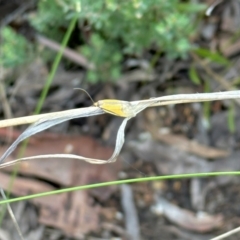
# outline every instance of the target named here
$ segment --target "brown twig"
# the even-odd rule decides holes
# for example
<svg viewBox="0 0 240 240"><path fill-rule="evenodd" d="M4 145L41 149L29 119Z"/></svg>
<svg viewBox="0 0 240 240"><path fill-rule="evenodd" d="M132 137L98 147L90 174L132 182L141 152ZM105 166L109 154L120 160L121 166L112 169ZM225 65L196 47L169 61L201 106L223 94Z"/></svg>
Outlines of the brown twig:
<svg viewBox="0 0 240 240"><path fill-rule="evenodd" d="M79 65L88 69L94 69L94 65L91 63L83 56L78 53L77 53L69 48L66 47L63 51L63 56L74 62ZM39 35L37 35L36 38L37 41L44 46L45 46L57 52L59 52L61 48L61 45L43 36Z"/></svg>

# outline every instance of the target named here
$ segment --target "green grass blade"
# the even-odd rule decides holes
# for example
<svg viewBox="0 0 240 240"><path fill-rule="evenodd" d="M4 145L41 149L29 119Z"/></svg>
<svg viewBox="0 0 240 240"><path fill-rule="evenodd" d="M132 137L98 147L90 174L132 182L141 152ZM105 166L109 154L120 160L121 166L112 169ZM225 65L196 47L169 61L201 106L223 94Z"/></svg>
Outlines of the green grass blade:
<svg viewBox="0 0 240 240"><path fill-rule="evenodd" d="M181 179L190 178L211 177L219 176L240 175L240 171L232 171L230 172L219 172L201 173L181 174L172 175L160 176L149 177L130 179L122 180L107 182L92 184L81 186L77 186L63 189L57 190L41 193L24 196L0 201L0 204L3 204L15 202L32 199L34 198L47 196L69 192L80 190L95 188L104 187L114 185L116 185L134 183L149 181L166 180Z"/></svg>

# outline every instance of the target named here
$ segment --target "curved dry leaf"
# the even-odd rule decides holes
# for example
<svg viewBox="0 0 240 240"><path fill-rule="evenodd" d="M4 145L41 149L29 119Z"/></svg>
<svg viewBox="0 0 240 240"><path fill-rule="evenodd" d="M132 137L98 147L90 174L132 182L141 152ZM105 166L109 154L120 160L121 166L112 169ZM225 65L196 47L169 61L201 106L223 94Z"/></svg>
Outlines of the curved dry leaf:
<svg viewBox="0 0 240 240"><path fill-rule="evenodd" d="M133 110L134 114L131 114L132 117L141 111L148 107L161 106L173 104L187 103L194 102L198 102L211 101L229 99L236 99L240 98L240 90L236 91L228 91L216 93L205 93L185 94L181 94L166 96L144 100L128 102ZM92 107L84 108L67 110L59 112L44 114L30 116L17 118L4 120L0 121L0 128L25 124L29 124L34 123L38 121L43 118L50 119L50 118L61 117L71 115L76 115L80 114L82 118L83 116L82 112L86 114L85 117L93 115L96 115L104 113L103 109L98 107L90 106ZM110 111L104 111L114 115L121 116L115 112L114 113ZM94 114L91 114L92 111L99 111ZM116 102L125 102L118 100L113 100ZM108 100L100 100L103 102ZM89 111L89 115L87 114Z"/></svg>
<svg viewBox="0 0 240 240"><path fill-rule="evenodd" d="M125 134L124 132L127 122L130 118L125 118L119 128L117 135L115 148L113 153L111 157L107 160L103 160L99 159L89 158L77 155L71 154L57 154L41 155L29 157L22 158L11 161L1 164L0 163L0 168L2 168L10 166L22 161L26 161L30 160L39 159L59 158L74 159L81 160L94 164L104 164L116 161L117 158L121 150L124 143ZM13 145L10 146L10 148L4 153L8 152L9 149L12 150L11 152L9 150L9 154L13 151ZM20 135L18 139L13 143L17 144L14 145L16 147L18 143L16 143L19 138L22 136Z"/></svg>
<svg viewBox="0 0 240 240"><path fill-rule="evenodd" d="M160 106L174 104L197 102L212 101L230 99L239 99L240 97L240 90L237 90L233 91L216 92L212 93L204 93L184 94L180 94L165 96L161 97L153 98L146 100L135 101L131 102L134 105L139 104L141 105L147 103L151 103L148 107Z"/></svg>
<svg viewBox="0 0 240 240"><path fill-rule="evenodd" d="M153 209L153 211L157 214L162 214L168 219L172 222L184 228L189 230L203 233L208 232L214 229L219 228L223 225L223 216L219 214L217 215L210 215L206 213L199 214L195 214L195 213L185 209L179 207L169 202L163 198L159 197L157 200L157 204Z"/></svg>
<svg viewBox="0 0 240 240"><path fill-rule="evenodd" d="M62 114L59 113L50 117L43 118L27 128L12 144L5 152L1 157L0 159L0 163L1 163L15 150L19 143L33 135L40 132L45 130L51 127L69 120L76 118L92 116L101 114L104 112L100 109L91 107L87 108L79 109L79 111L65 114L65 112Z"/></svg>
<svg viewBox="0 0 240 240"><path fill-rule="evenodd" d="M117 111L111 111L111 104L106 108L101 108L100 104L87 108L61 112L49 114L50 115L45 114L44 117L39 120L24 131L18 138L7 150L0 159L0 163L8 157L15 149L20 142L33 135L55 125L71 119L82 117L86 117L100 114L104 113L104 111L114 115L121 116L128 116L123 122L119 129L117 137L115 150L111 158L106 161L109 162L115 161L121 149L124 142L124 131L127 121L131 118L135 116L144 109L148 107L159 106L173 104L193 102L198 102L218 100L229 99L235 99L240 98L240 91L230 91L215 93L207 93L185 94L181 94L161 97L138 101L128 102L118 100L114 100L117 106ZM89 159L84 157L73 155L59 155L59 154L54 157L70 158L68 157L77 158L91 163L102 164L107 162L99 159ZM127 109L130 109L131 114L127 114L122 110L123 102L125 109L127 104ZM101 100L102 104L107 101L109 105L109 100ZM28 160L31 158L24 158L21 160ZM5 164L3 165L0 164L1 167L6 166ZM45 156L40 158L46 158L46 154ZM19 123L23 125L23 122ZM16 160L20 162L20 159ZM23 119L26 121L26 118Z"/></svg>
<svg viewBox="0 0 240 240"><path fill-rule="evenodd" d="M124 131L128 120L155 102L153 99L151 102L145 102L132 105L128 102L131 106L132 115L124 119L118 131L117 135L115 148L113 153L111 157L107 160L96 159L88 158L81 156L70 154L60 154L42 155L24 158L17 159L13 161L2 164L0 164L0 168L10 166L18 162L42 158L69 158L81 160L94 164L103 164L113 162L116 160L122 148L124 141L125 136ZM19 143L29 137L37 133L47 129L53 126L74 118L83 117L93 116L94 115L100 114L105 110L102 108L91 107L93 108L85 108L81 113L77 112L68 115L64 114L64 115L59 114L55 116L48 118L48 117L41 119L31 126L25 130L5 152L0 159L0 163L6 159L16 148ZM119 101L120 107L123 101Z"/></svg>

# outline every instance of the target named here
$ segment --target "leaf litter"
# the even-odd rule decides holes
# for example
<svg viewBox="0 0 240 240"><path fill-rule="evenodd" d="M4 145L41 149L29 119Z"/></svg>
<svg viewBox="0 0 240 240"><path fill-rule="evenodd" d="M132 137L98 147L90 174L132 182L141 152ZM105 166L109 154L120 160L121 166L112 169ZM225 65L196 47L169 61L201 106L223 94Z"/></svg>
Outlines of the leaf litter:
<svg viewBox="0 0 240 240"><path fill-rule="evenodd" d="M192 102L225 99L231 99L240 98L240 91L229 91L231 92L226 92L202 94L186 94L169 96L134 102L130 103L132 107L132 115L128 115L128 117L124 119L118 131L115 148L111 157L107 160L101 160L98 155L94 158L83 157L79 155L70 153L49 154L23 158L7 162L0 165L2 167L10 166L18 162L21 162L38 158L58 158L66 158L82 160L90 163L99 164L105 164L115 161L119 154L124 143L124 130L128 121L133 117L146 108L150 106L172 104L188 102ZM69 221L73 223L68 226L64 231L72 236L82 237L90 231L97 229L98 223L98 209L84 204L84 206L79 206L79 199L84 203L89 202L89 196L84 192L73 193L72 201L70 204L72 211L66 210L69 215ZM53 115L51 114L50 118L47 117L41 118L35 123L25 130L5 152L2 156L0 160L1 161L5 160L14 150L21 141L35 134L55 125L74 118L81 117L91 116L103 113L104 109L96 107L88 107L90 108L77 109L77 111L70 115L65 112ZM183 159L188 159L185 166L182 162L179 153L174 155L178 157L178 163L174 161L173 165L165 164L166 168L164 168L164 164L157 163L160 171L166 174L170 172L170 169L175 169L175 173L199 172L200 171L205 172L209 171L209 164L203 159L199 161L199 157L190 157L183 154ZM46 197L47 202L41 203L40 217L40 221L48 225L60 228L64 228L65 224L61 219L67 213L62 213L58 214L60 208L64 208L62 205L54 210L52 203L50 209L48 204L54 202L51 196L51 201ZM90 219L83 214L81 218L76 218L75 213L83 210L81 209L87 209L88 214L92 211L92 218ZM144 153L140 156L143 157L145 152L148 158L156 149L160 150L158 145L149 152L144 151ZM75 229L76 221L81 221L77 224L86 224L88 227L79 228ZM64 201L64 197L58 197L63 200L58 199L57 202L66 204L66 198ZM139 153L144 150L145 144L137 150ZM197 171L194 171L196 166L201 166L201 168L198 167ZM82 175L83 168L81 165L81 175ZM118 104L123 104L120 100ZM51 221L50 216L54 216ZM161 156L158 152L158 158ZM179 167L175 167L177 163ZM92 224L88 224L90 220ZM38 202L38 199L33 201ZM87 219L85 223L84 219ZM84 148L86 147L84 143ZM164 150L165 146L161 152ZM93 171L91 167L91 172Z"/></svg>
<svg viewBox="0 0 240 240"><path fill-rule="evenodd" d="M199 30L199 34L197 39L192 39L194 43L200 46L208 46L212 49L208 53L215 53L215 56L222 56L218 52L219 49L231 64L229 69L217 66L208 60L208 64L215 74L215 75L210 75L203 66L194 60L194 64L202 81L210 83L210 91L227 90L219 81L214 82L216 75L220 75L224 79L229 83L228 86L238 86L236 81L239 76L239 63L238 59L240 46L237 36L239 25L239 5L238 1L204 1L210 6L208 10L208 18L204 18L203 23ZM132 71L127 71L128 77L125 76L125 83L121 80L116 83L115 86L122 86L117 89L117 94L112 90L112 96L108 96L108 98L114 97L128 99L130 93L135 95L130 99L144 98L151 96L155 96L159 94L159 89L164 89L163 94L173 90L172 83L174 86L174 92L178 91L178 84L182 92L190 92L202 91L203 84L199 87L192 86L189 82L186 73L189 67L189 59L186 61L179 60L175 61L170 61L164 57L159 57L157 66L150 73L146 70L136 76L131 76ZM210 182L205 179L192 179L190 182L191 188L197 191L192 191L192 195L205 199L203 190L207 188L201 185L208 185L207 196L212 195L212 200L209 207L204 206L207 211L211 212L215 206L218 206L218 202L225 199L224 206L237 207L232 215L235 220L235 226L239 226L238 202L237 191L231 193L232 185L235 184L237 190L239 179L230 177L224 183L223 178L212 178ZM159 235L164 239L208 240L213 237L213 233L207 234L197 234L191 231L187 231L175 224L169 226L169 222L164 222L164 218L156 218L153 222L149 216L143 220L142 218L141 231L144 239L159 239ZM12 96L11 101L12 112L17 116L23 116L31 112L36 104L37 96L32 97L32 93L35 94L42 88L39 83L45 79L44 75L36 80L37 89L29 84L36 79L36 76L24 78L24 73L22 80L26 81L24 87L20 87L21 91L17 92L17 84L15 84L14 94ZM234 134L224 135L229 132L224 132L221 130L227 126L225 119L222 124L220 124L216 127L212 124L214 131L210 137L211 142L205 142L205 145L210 145L215 148L220 148L230 153L230 158L216 158L214 166L220 168L223 161L229 161L229 169L236 167L236 163L239 159L238 153L232 154L235 150L239 148L239 144L236 140L237 136ZM68 73L63 76L63 72L56 77L55 82L62 77L61 83L54 84L52 93L50 93L53 97L47 100L45 111L49 111L72 108L71 90L68 87L73 88L82 84L81 80L76 83L75 79L68 79ZM102 223L101 226L105 226L103 232L113 232L118 236L124 236L121 238L127 238L127 236L121 235L121 227L115 225L113 220L110 220L111 224ZM47 233L44 239L60 239L62 235L59 230L45 228ZM233 219L225 219L224 226L218 231L225 231L234 227L234 223ZM181 190L171 201L172 204L181 206L180 198L182 197ZM219 194L219 187L228 183L225 188L229 191L223 191L223 195ZM148 63L145 56L131 59ZM206 149L199 158L201 162L208 154ZM141 166L142 159L140 155L137 161L137 166ZM178 150L188 153L190 149L184 149L179 146ZM182 207L189 208L187 198ZM169 194L174 194L173 191L163 196L165 199L169 199ZM138 216L144 211L138 205ZM193 210L197 212L199 206L193 204ZM18 106L22 99L25 104L25 107ZM28 238L29 239L41 239L34 235ZM18 26L21 27L21 19L16 21ZM170 145L174 145L166 141L163 146ZM173 181L179 189L179 181ZM82 76L82 71L78 71L76 75ZM219 213L226 214L223 207ZM60 165L68 161L59 160ZM147 171L151 164L144 165L148 168L143 170ZM138 116L137 122L141 122L141 116ZM39 162L34 160L29 166ZM135 82L142 87L136 88ZM230 239L239 239L239 236L233 237ZM68 89L64 92L61 86ZM3 11L5 16L9 11ZM213 116L216 113L213 106ZM35 155L34 151L28 155ZM42 68L35 67L36 71ZM168 148L169 151L173 151L173 148ZM225 109L228 104L223 104ZM131 130L136 127L131 125ZM95 129L94 125L88 125ZM106 166L113 166L113 164L108 164ZM64 99L60 98L63 93ZM132 89L126 93L128 88ZM136 153L134 150L134 154L136 160ZM222 116L215 116L220 119ZM60 105L58 100L62 100ZM191 155L196 155L192 151ZM48 163L56 160L52 159ZM29 214L24 212L24 216ZM4 5L2 10L6 9ZM98 99L104 99L103 96ZM207 160L206 163L212 163ZM187 196L192 199L193 196ZM150 81L145 84L146 80ZM1 237L3 231L1 229ZM236 123L240 122L237 119ZM224 164L223 167L228 167ZM154 173L154 170L149 172ZM20 82L18 78L17 83ZM133 80L135 83L129 81ZM131 139L137 139L136 137ZM28 164L27 162L22 164Z"/></svg>
<svg viewBox="0 0 240 240"><path fill-rule="evenodd" d="M120 168L121 162L120 160L114 166L110 165L92 165L91 167L87 164L74 159L70 159L59 164L59 159L53 159L50 161L35 161L31 163L22 162L19 166L19 174L22 175L17 177L12 189L12 194L22 196L35 193L44 192L56 189L55 184L63 187L83 185L99 182L111 181L115 180L117 174ZM81 238L90 231L98 231L100 224L99 216L101 207L97 204L92 205L95 198L99 201L106 201L117 188L113 186L100 189L92 189L88 191L81 191L50 196L42 198L33 199L32 202L39 207L39 221L46 225L61 229L69 236ZM110 148L99 145L96 141L89 137L70 136L46 133L33 138L26 152L26 156L42 153L45 151L49 153L70 151L77 154L81 154L92 157L100 157L107 158L114 151ZM1 172L0 176L2 180L0 186L7 191L10 179L9 175ZM5 171L11 172L12 168L6 168ZM31 179L25 177L33 176L38 179ZM79 145L85 147L79 148ZM45 181L49 181L48 185Z"/></svg>

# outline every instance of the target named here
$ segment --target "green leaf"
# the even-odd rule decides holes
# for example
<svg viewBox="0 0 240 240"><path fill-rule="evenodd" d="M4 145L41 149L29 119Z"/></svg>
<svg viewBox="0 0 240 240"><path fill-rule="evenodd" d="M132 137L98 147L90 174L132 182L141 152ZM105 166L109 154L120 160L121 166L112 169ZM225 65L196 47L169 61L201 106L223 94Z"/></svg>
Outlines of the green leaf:
<svg viewBox="0 0 240 240"><path fill-rule="evenodd" d="M178 10L181 10L185 12L193 13L194 12L205 11L207 9L207 5L205 4L196 4L182 3L182 2L180 3L176 6L180 9Z"/></svg>
<svg viewBox="0 0 240 240"><path fill-rule="evenodd" d="M207 121L208 127L210 127L210 123L209 119L210 119L211 102L207 102L209 101L203 103L203 109L205 120ZM208 80L205 80L204 83L204 92L206 93L210 91L210 85Z"/></svg>
<svg viewBox="0 0 240 240"><path fill-rule="evenodd" d="M91 83L97 83L98 81L98 77L96 73L97 72L91 71L90 70L87 74L87 80Z"/></svg>
<svg viewBox="0 0 240 240"><path fill-rule="evenodd" d="M144 52L149 49L156 48L157 52L162 52L169 58L185 58L192 47L191 41L189 39L197 30L198 13L201 13L204 7L202 4L179 0L139 0L129 1L107 0L60 0L62 1L39 0L36 13L32 19L32 23L37 30L52 39L58 42L69 22L76 15L75 8L77 2L81 5L81 12L77 14L80 32L83 36L80 35L76 42L75 48L85 48L84 55L96 66L95 73L99 77L96 79L108 81L117 77L119 71L111 69L121 69L122 59L126 59L129 55L140 58ZM94 81L94 77L90 75L91 81ZM81 43L86 40L85 44Z"/></svg>
<svg viewBox="0 0 240 240"><path fill-rule="evenodd" d="M32 46L22 35L18 34L12 29L10 27L6 27L1 29L0 34L1 42L2 42L1 46L0 57L0 64L4 66L4 67L8 67L13 68L11 67L16 67L29 61L31 56Z"/></svg>
<svg viewBox="0 0 240 240"><path fill-rule="evenodd" d="M191 65L189 72L189 75L190 79L194 84L199 85L201 84L201 81L194 65Z"/></svg>
<svg viewBox="0 0 240 240"><path fill-rule="evenodd" d="M195 49L194 51L197 55L201 57L206 58L212 61L220 64L223 65L229 66L230 64L229 60L220 54L221 53L215 52L211 52L210 50L202 48L197 48L199 49Z"/></svg>
<svg viewBox="0 0 240 240"><path fill-rule="evenodd" d="M235 133L236 129L235 122L235 109L234 104L231 104L231 105L228 111L228 126L229 130L231 133Z"/></svg>

